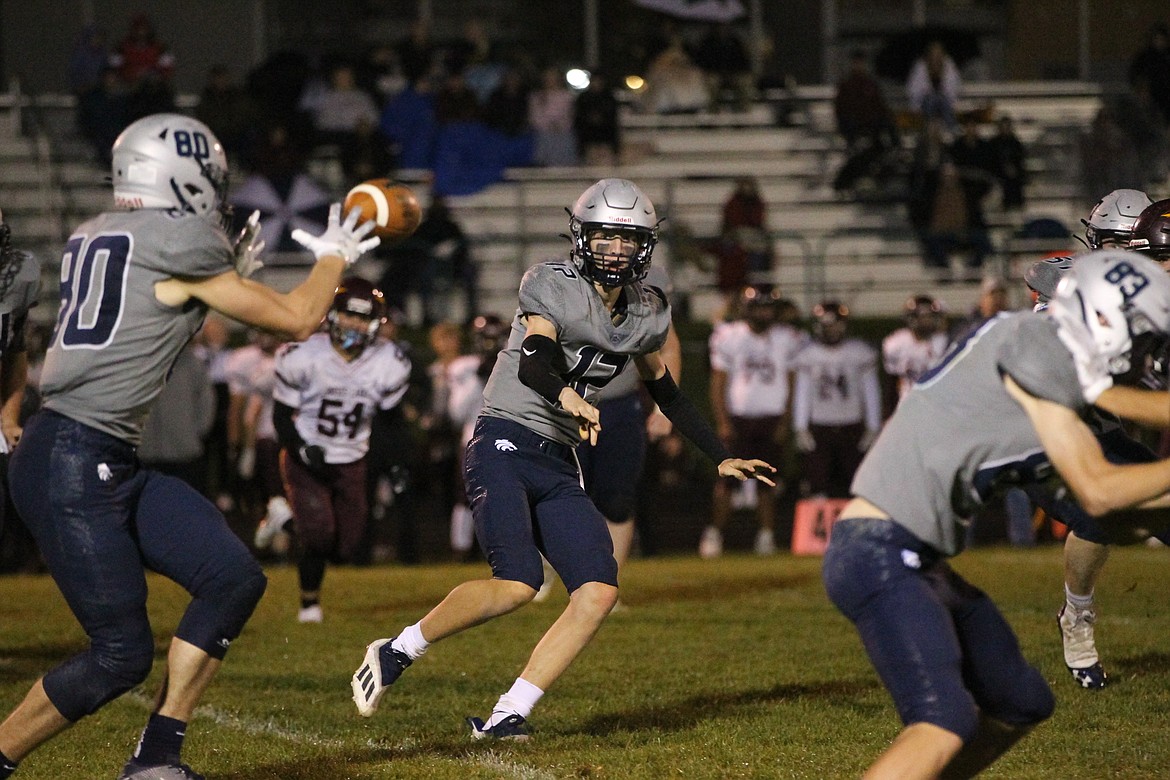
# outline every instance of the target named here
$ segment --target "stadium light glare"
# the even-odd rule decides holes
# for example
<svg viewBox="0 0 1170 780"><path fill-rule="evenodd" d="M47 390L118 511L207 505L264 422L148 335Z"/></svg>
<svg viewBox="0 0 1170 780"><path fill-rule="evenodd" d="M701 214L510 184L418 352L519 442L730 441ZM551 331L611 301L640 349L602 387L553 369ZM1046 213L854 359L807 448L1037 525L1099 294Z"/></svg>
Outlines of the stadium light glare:
<svg viewBox="0 0 1170 780"><path fill-rule="evenodd" d="M587 89L590 83L591 75L589 71L578 68L572 68L567 71L565 75L566 82L571 88L581 91Z"/></svg>

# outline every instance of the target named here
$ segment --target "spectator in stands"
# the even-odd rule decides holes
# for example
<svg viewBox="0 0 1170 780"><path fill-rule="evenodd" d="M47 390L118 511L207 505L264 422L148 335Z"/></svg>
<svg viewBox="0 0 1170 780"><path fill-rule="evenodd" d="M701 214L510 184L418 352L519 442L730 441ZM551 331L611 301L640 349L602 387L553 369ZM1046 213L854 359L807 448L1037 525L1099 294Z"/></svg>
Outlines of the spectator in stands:
<svg viewBox="0 0 1170 780"><path fill-rule="evenodd" d="M356 67L355 76L358 86L369 94L379 108L383 107L406 87L407 82L401 68L397 52L393 46L381 42L371 47Z"/></svg>
<svg viewBox="0 0 1170 780"><path fill-rule="evenodd" d="M215 395L206 366L199 358L193 346L189 346L181 352L171 367L167 382L151 409L137 452L138 457L147 467L181 479L202 493L207 493L207 476L205 456L205 439L211 429L215 415Z"/></svg>
<svg viewBox="0 0 1170 780"><path fill-rule="evenodd" d="M76 119L79 131L91 144L98 160L105 164L110 163L112 143L129 122L129 98L115 70L107 67L103 72L98 86L78 96Z"/></svg>
<svg viewBox="0 0 1170 780"><path fill-rule="evenodd" d="M1026 149L1014 129L1014 124L1011 116L1005 114L998 119L997 133L989 142L990 149L1001 192L1001 208L1006 211L1018 211L1023 209L1025 201L1024 188L1027 176L1026 167Z"/></svg>
<svg viewBox="0 0 1170 780"><path fill-rule="evenodd" d="M435 117L438 124L443 125L478 121L480 117L479 102L475 94L468 86L462 71L447 72L435 97Z"/></svg>
<svg viewBox="0 0 1170 780"><path fill-rule="evenodd" d="M207 79L194 112L196 117L202 121L216 134L232 159L256 142L259 119L257 107L246 92L233 78L227 66L221 64L210 67ZM250 152L242 156L251 160Z"/></svg>
<svg viewBox="0 0 1170 780"><path fill-rule="evenodd" d="M371 127L376 126L380 118L378 108L371 97L357 86L353 66L345 61L334 65L330 71L329 84L313 104L313 120L319 143L337 144L340 148L352 143L356 140L359 125L364 122Z"/></svg>
<svg viewBox="0 0 1170 780"><path fill-rule="evenodd" d="M448 72L460 72L480 104L485 103L497 87L506 69L504 65L494 59L493 46L481 19L472 18L465 21L462 36L447 49L446 64Z"/></svg>
<svg viewBox="0 0 1170 780"><path fill-rule="evenodd" d="M1153 104L1161 114L1164 122L1170 125L1170 30L1165 23L1157 23L1150 28L1147 45L1134 56L1130 63L1128 77L1131 86L1143 84L1147 87Z"/></svg>
<svg viewBox="0 0 1170 780"><path fill-rule="evenodd" d="M1111 99L1116 105L1116 115L1125 119L1120 124L1128 136L1137 154L1138 169L1143 172L1145 184L1161 182L1166 178L1167 166L1167 122L1153 99L1153 87L1149 82L1139 79L1132 83L1129 90Z"/></svg>
<svg viewBox="0 0 1170 780"><path fill-rule="evenodd" d="M535 134L534 162L538 165L554 167L576 165L578 161L577 152L577 142L574 129L575 119L574 109L575 97L565 84L560 72L556 67L549 66L542 71L540 86L529 94L528 121Z"/></svg>
<svg viewBox="0 0 1170 780"><path fill-rule="evenodd" d="M104 31L95 24L88 24L82 30L75 41L69 57L68 70L69 91L78 99L88 92L100 87L104 75L109 65L110 56Z"/></svg>
<svg viewBox="0 0 1170 780"><path fill-rule="evenodd" d="M664 114L677 113L693 113L707 108L710 102L710 96L702 70L695 65L685 48L681 36L674 34L666 47L650 61L647 71L647 88L642 99L642 106L645 111Z"/></svg>
<svg viewBox="0 0 1170 780"><path fill-rule="evenodd" d="M408 83L412 85L421 79L432 75L436 64L436 49L431 39L430 28L426 20L421 15L411 27L409 35L397 45L397 52L403 73Z"/></svg>
<svg viewBox="0 0 1170 780"><path fill-rule="evenodd" d="M916 151L909 205L910 219L922 246L924 264L940 283L951 282L950 254L960 250L968 252L965 264L964 279L978 279L985 258L992 250L982 203L989 187L987 173L975 163L983 157L982 147L968 138L953 146L946 145L941 119L928 120ZM957 149L964 164L960 166L954 156Z"/></svg>
<svg viewBox="0 0 1170 780"><path fill-rule="evenodd" d="M576 97L574 126L581 160L588 165L615 165L620 159L620 127L618 119L618 104L605 73L596 72L591 75L588 87Z"/></svg>
<svg viewBox="0 0 1170 780"><path fill-rule="evenodd" d="M529 132L528 107L529 89L522 71L516 67L510 67L503 74L500 81L487 100L482 111L484 120L487 125L511 137L519 136Z"/></svg>
<svg viewBox="0 0 1170 780"><path fill-rule="evenodd" d="M387 261L380 286L384 290L389 304L404 309L408 295L417 294L421 305L425 325L448 318L451 310L445 295L455 287L463 293L466 319L470 320L477 310L477 275L470 251L470 243L461 227L454 218L444 198L435 194L418 228L412 236L387 248L385 254Z"/></svg>
<svg viewBox="0 0 1170 780"><path fill-rule="evenodd" d="M866 53L858 49L851 52L849 72L838 84L834 100L834 111L838 131L846 142L848 158L834 178L833 187L838 191L850 189L860 177L876 174L882 158L898 145L898 136L893 114L885 98L881 85L872 73Z"/></svg>
<svg viewBox="0 0 1170 780"><path fill-rule="evenodd" d="M154 27L149 17L143 13L136 16L132 19L128 33L118 44L111 58L111 64L118 69L119 76L129 89L136 89L143 79L154 76L169 83L176 61L166 45L157 39Z"/></svg>
<svg viewBox="0 0 1170 780"><path fill-rule="evenodd" d="M1118 114L1115 106L1106 103L1096 114L1089 130L1080 139L1080 162L1082 193L1086 201L1095 202L1104 194L1119 189L1145 189L1145 175L1140 167L1137 151L1132 141L1123 128L1123 118Z"/></svg>
<svg viewBox="0 0 1170 780"><path fill-rule="evenodd" d="M936 118L941 120L947 130L953 131L957 128L956 105L961 93L962 83L958 68L940 40L930 41L922 56L913 64L907 80L906 91L910 110L917 113L925 120Z"/></svg>
<svg viewBox="0 0 1170 780"><path fill-rule="evenodd" d="M361 118L355 128L352 139L340 148L339 157L345 182L347 188L372 178L390 177L395 167L395 161L389 146L376 125L369 122L366 118Z"/></svg>
<svg viewBox="0 0 1170 780"><path fill-rule="evenodd" d="M720 237L714 250L718 259L717 280L719 288L725 292L738 292L748 283L771 270L773 254L767 223L767 207L760 192L757 179L745 175L736 180L735 188L723 205Z"/></svg>
<svg viewBox="0 0 1170 780"><path fill-rule="evenodd" d="M396 151L397 163L400 168L412 169L429 168L433 164L437 125L434 86L434 81L427 75L410 82L405 89L389 101L381 113L379 130Z"/></svg>
<svg viewBox="0 0 1170 780"><path fill-rule="evenodd" d="M704 36L695 47L694 56L695 64L705 72L712 108L717 109L727 104L739 111L744 111L755 96L755 83L747 48L738 34L730 23L722 22L709 25Z"/></svg>

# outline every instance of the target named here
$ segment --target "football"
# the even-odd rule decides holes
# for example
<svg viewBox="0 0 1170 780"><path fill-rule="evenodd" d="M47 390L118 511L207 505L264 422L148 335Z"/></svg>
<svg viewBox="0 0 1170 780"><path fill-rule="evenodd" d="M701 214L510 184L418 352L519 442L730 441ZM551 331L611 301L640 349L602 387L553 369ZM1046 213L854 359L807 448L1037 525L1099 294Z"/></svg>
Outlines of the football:
<svg viewBox="0 0 1170 780"><path fill-rule="evenodd" d="M389 179L371 179L358 184L347 193L343 207L343 214L348 215L355 206L361 210L361 222L371 220L375 222L374 235L386 239L400 239L410 236L417 228L421 219L421 207L417 198L411 189L405 185Z"/></svg>

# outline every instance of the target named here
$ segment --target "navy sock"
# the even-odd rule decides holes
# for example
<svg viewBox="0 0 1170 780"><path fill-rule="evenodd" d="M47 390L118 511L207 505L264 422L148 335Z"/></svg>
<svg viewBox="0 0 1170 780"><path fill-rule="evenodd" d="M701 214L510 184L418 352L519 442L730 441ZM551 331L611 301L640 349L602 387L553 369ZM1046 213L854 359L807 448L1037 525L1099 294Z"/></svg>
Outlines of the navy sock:
<svg viewBox="0 0 1170 780"><path fill-rule="evenodd" d="M143 732L134 756L136 762L143 765L178 764L187 723L155 713L151 715L147 725Z"/></svg>
<svg viewBox="0 0 1170 780"><path fill-rule="evenodd" d="M17 762L10 759L0 750L0 780L3 780L10 777L17 768Z"/></svg>

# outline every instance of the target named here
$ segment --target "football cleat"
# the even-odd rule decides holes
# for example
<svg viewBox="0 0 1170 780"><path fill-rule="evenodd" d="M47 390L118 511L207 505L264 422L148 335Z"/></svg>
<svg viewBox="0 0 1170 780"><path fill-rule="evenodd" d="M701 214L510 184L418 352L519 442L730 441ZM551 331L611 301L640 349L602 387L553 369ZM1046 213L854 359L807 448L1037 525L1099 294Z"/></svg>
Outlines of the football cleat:
<svg viewBox="0 0 1170 780"><path fill-rule="evenodd" d="M306 624L318 624L323 622L323 610L319 604L314 604L309 606L300 608L298 612L298 622Z"/></svg>
<svg viewBox="0 0 1170 780"><path fill-rule="evenodd" d="M722 555L723 547L722 535L718 528L709 525L703 532L699 545L698 551L701 558L706 559L710 559L717 558Z"/></svg>
<svg viewBox="0 0 1170 780"><path fill-rule="evenodd" d="M1074 679L1081 687L1088 689L1101 689L1107 685L1107 676L1099 661L1099 657L1095 647L1094 635L1095 613L1093 609L1077 609L1066 602L1058 615L1058 622L1062 636L1064 656L1066 665Z"/></svg>
<svg viewBox="0 0 1170 780"><path fill-rule="evenodd" d="M370 717L376 712L381 698L388 686L395 682L404 670L412 664L412 660L404 653L395 649L391 645L393 637L376 641L369 644L362 664L352 676L351 683L353 699L361 716Z"/></svg>
<svg viewBox="0 0 1170 780"><path fill-rule="evenodd" d="M283 496L277 496L270 499L268 503L266 516L262 519L255 532L254 541L255 548L263 550L268 548L277 534L283 531L288 521L292 519L292 513L287 501Z"/></svg>
<svg viewBox="0 0 1170 780"><path fill-rule="evenodd" d="M206 780L205 776L194 772L188 765L178 763L162 765L143 765L131 759L123 768L118 780Z"/></svg>
<svg viewBox="0 0 1170 780"><path fill-rule="evenodd" d="M774 532L770 529L760 529L757 534L754 545L754 553L761 556L773 555L776 551Z"/></svg>
<svg viewBox="0 0 1170 780"><path fill-rule="evenodd" d="M527 741L529 737L528 725L524 717L517 714L512 714L489 728L485 728L485 722L476 717L468 717L464 720L472 729L471 738L477 740L488 739L514 741Z"/></svg>

